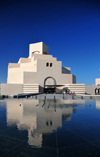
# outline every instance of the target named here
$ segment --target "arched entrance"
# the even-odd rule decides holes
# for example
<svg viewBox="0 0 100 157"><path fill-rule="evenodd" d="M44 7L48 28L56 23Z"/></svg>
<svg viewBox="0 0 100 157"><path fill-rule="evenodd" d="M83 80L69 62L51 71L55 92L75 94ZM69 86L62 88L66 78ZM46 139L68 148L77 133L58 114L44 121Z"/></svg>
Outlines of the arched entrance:
<svg viewBox="0 0 100 157"><path fill-rule="evenodd" d="M96 87L95 91L95 95L98 95L98 89Z"/></svg>
<svg viewBox="0 0 100 157"><path fill-rule="evenodd" d="M100 95L100 87L98 90L98 95Z"/></svg>
<svg viewBox="0 0 100 157"><path fill-rule="evenodd" d="M52 77L47 77L44 81L44 93L55 93L56 80Z"/></svg>
<svg viewBox="0 0 100 157"><path fill-rule="evenodd" d="M95 91L95 95L100 95L100 88L96 88Z"/></svg>

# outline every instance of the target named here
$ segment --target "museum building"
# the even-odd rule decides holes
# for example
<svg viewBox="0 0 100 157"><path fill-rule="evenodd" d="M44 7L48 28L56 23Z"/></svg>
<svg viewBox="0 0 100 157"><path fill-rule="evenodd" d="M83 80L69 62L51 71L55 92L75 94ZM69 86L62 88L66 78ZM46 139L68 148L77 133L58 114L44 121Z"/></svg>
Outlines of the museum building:
<svg viewBox="0 0 100 157"><path fill-rule="evenodd" d="M11 95L29 93L62 93L63 90L68 88L71 91L77 93L84 94L85 92L85 84L76 84L76 76L72 74L71 73L71 69L68 67L62 67L62 63L61 61L57 61L57 58L56 58L51 55L49 55L49 47L45 44L42 42L37 42L39 43L30 44L29 47L29 57L27 58L20 58L18 62L19 63L9 63L8 68L8 73L7 84L1 84L1 95Z"/></svg>

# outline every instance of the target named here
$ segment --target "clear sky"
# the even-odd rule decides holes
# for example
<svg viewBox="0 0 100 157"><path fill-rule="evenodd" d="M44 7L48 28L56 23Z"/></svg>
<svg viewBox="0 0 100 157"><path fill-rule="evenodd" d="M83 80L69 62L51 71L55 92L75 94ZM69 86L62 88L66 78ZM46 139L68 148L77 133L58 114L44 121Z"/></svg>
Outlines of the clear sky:
<svg viewBox="0 0 100 157"><path fill-rule="evenodd" d="M100 78L100 17L100 1L98 0L56 0L35 0L37 1L31 0L1 0L0 3L0 82L4 83L6 82L7 74L8 62L17 63L20 57L28 57L28 50L29 44L42 41L49 46L49 52L60 61L62 61L62 65L67 67L71 67L72 73L76 75L77 79L77 83L84 83L88 85L95 84L95 78Z"/></svg>

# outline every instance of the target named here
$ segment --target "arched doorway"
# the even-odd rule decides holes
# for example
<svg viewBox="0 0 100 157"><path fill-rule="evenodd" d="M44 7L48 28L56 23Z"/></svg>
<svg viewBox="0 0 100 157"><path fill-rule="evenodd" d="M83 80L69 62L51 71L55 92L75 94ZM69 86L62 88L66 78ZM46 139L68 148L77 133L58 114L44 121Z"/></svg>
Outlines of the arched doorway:
<svg viewBox="0 0 100 157"><path fill-rule="evenodd" d="M56 80L52 77L47 77L44 81L44 93L55 93Z"/></svg>
<svg viewBox="0 0 100 157"><path fill-rule="evenodd" d="M98 95L100 95L100 87L98 90Z"/></svg>
<svg viewBox="0 0 100 157"><path fill-rule="evenodd" d="M95 91L95 95L98 95L98 89L96 87Z"/></svg>

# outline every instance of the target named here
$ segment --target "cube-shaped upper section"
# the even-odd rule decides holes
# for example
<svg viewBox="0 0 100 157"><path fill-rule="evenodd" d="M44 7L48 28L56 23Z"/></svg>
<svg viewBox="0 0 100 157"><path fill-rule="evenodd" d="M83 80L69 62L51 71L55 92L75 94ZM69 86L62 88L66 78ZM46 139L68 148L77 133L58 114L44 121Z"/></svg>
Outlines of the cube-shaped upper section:
<svg viewBox="0 0 100 157"><path fill-rule="evenodd" d="M100 85L100 78L96 78L95 81L95 85Z"/></svg>
<svg viewBox="0 0 100 157"><path fill-rule="evenodd" d="M45 44L42 42L37 42L39 43L30 44L29 47L29 58L30 58L35 54L49 54L49 47Z"/></svg>

